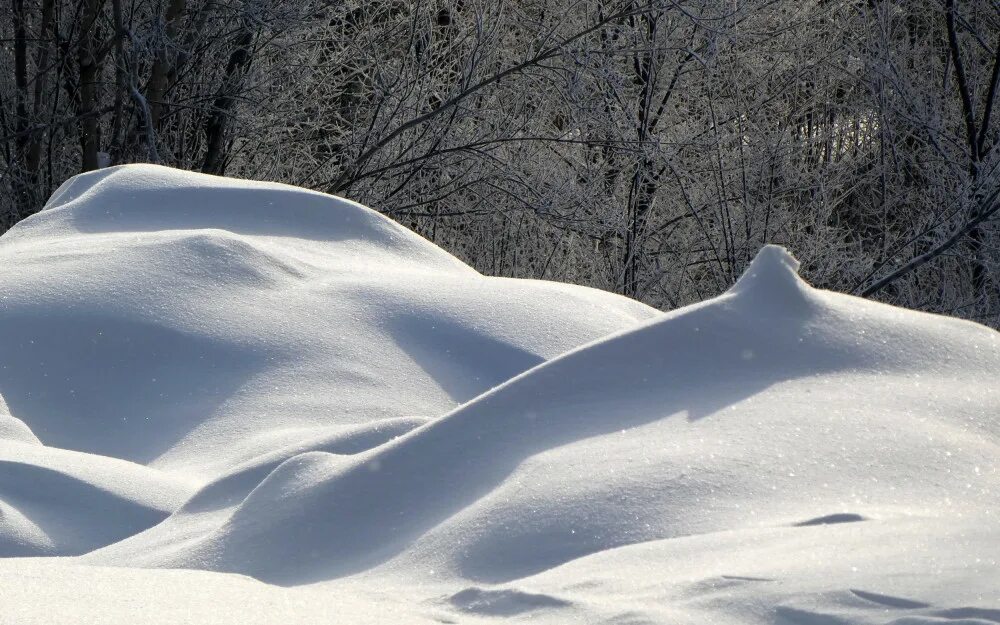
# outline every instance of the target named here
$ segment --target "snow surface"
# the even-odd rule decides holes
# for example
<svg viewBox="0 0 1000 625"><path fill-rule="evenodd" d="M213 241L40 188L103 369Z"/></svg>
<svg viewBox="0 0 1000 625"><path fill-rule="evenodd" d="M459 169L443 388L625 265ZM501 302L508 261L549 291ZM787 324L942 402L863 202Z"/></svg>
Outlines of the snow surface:
<svg viewBox="0 0 1000 625"><path fill-rule="evenodd" d="M152 166L124 166L77 176L59 188L45 209L0 237L0 569L0 623L489 622L880 624L1000 624L1000 335L986 327L814 289L797 276L798 263L783 249L767 245L736 284L721 297L665 314L613 294L551 282L487 278L398 224L356 203L292 187L211 177Z"/></svg>

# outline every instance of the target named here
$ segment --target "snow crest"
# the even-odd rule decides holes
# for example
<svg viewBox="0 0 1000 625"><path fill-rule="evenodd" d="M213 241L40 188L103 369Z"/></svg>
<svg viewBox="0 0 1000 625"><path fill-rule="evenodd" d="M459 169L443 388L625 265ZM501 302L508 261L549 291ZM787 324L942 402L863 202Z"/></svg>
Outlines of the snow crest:
<svg viewBox="0 0 1000 625"><path fill-rule="evenodd" d="M32 444L40 444L40 442L27 425L20 420L10 414L9 409L1 395L0 397L0 441L4 440L24 442Z"/></svg>
<svg viewBox="0 0 1000 625"><path fill-rule="evenodd" d="M751 314L764 312L782 315L802 314L811 310L811 288L798 274L800 263L783 247L769 244L763 247L733 286L726 293L739 299L750 309Z"/></svg>

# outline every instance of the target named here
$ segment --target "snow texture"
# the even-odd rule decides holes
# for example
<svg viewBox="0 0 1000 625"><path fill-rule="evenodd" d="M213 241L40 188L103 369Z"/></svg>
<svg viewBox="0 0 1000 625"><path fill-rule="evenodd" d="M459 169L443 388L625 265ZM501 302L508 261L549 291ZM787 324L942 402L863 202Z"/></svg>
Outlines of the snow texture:
<svg viewBox="0 0 1000 625"><path fill-rule="evenodd" d="M56 191L45 209L0 237L0 618L19 623L489 622L877 624L1000 624L1000 336L986 327L814 289L797 276L798 262L783 248L766 245L733 288L719 297L665 314L608 292L548 282L483 277L439 248L374 211L347 200L283 185L218 178L152 166L123 166L76 176Z"/></svg>

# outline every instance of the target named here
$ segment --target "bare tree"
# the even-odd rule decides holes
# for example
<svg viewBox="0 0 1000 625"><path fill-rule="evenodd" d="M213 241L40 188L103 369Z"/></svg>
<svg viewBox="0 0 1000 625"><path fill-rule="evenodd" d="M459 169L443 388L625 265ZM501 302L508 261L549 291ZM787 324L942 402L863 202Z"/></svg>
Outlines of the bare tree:
<svg viewBox="0 0 1000 625"><path fill-rule="evenodd" d="M519 0L351 0L347 2L256 0L15 0L0 19L0 217L4 229L38 209L55 186L73 174L111 164L147 161L217 174L278 180L349 196L396 218L488 274L572 281L619 292L664 308L688 304L727 289L764 242L786 243L802 258L805 276L819 286L873 296L893 303L1000 323L996 100L1000 73L1000 12L988 0Z"/></svg>

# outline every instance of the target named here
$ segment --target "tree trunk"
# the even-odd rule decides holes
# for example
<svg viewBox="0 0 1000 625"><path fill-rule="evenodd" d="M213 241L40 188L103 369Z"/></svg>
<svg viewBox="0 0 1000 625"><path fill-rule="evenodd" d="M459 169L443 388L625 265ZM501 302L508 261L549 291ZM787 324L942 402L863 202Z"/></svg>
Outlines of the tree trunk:
<svg viewBox="0 0 1000 625"><path fill-rule="evenodd" d="M15 135L12 175L15 200L15 213L13 217L14 222L34 212L36 205L37 166L32 169L29 159L31 140L29 129L31 122L28 112L27 38L27 14L23 0L13 0L12 5L14 24L14 74L15 92L14 121L13 128Z"/></svg>
<svg viewBox="0 0 1000 625"><path fill-rule="evenodd" d="M84 8L80 36L77 49L77 57L79 72L77 111L79 118L79 138L81 150L81 172L90 171L99 168L100 132L100 120L96 113L98 108L98 90L101 70L99 54L100 42L98 21L104 0L84 0Z"/></svg>
<svg viewBox="0 0 1000 625"><path fill-rule="evenodd" d="M162 22L163 37L158 43L155 52L155 59L152 66L148 85L146 99L148 103L150 115L149 122L153 131L157 133L160 131L160 121L166 108L164 100L169 84L168 78L172 72L176 55L171 49L175 46L178 38L178 25L186 7L186 0L169 0Z"/></svg>
<svg viewBox="0 0 1000 625"><path fill-rule="evenodd" d="M227 155L226 146L228 121L235 103L242 77L251 59L250 49L253 39L253 34L248 25L237 36L219 89L213 103L212 112L205 127L207 149L202 168L202 172L221 175L224 171Z"/></svg>

